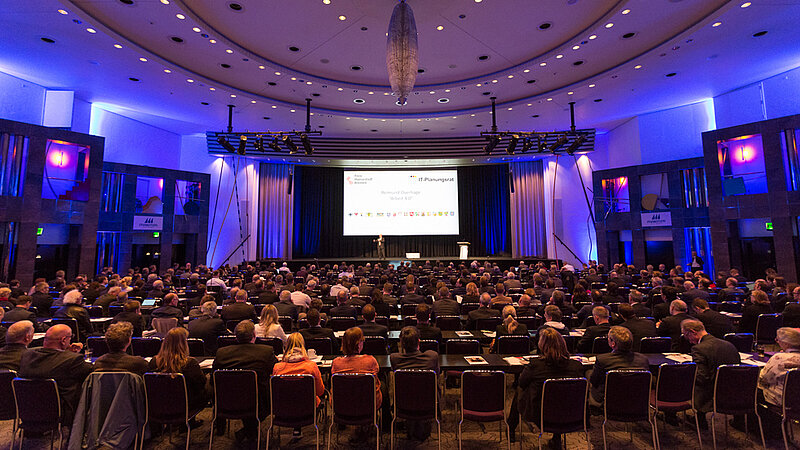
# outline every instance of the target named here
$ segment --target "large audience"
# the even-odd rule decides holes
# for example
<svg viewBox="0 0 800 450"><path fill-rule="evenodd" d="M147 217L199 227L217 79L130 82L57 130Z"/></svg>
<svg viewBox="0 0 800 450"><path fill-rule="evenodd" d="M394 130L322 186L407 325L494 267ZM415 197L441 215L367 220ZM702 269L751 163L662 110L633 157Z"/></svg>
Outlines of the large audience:
<svg viewBox="0 0 800 450"><path fill-rule="evenodd" d="M305 266L293 272L287 263L262 262L212 269L205 266L177 266L159 274L154 266L117 274L109 267L93 278L81 275L69 280L61 270L51 280L39 279L27 290L16 279L0 288L0 369L17 371L19 377L55 379L61 397L62 423L67 426L80 419L79 402L86 377L94 371L181 373L186 381L189 410L208 408L213 398L209 375L198 361L214 357L212 369L248 369L257 371L260 421L269 414L269 376L307 373L313 377L319 407L329 401L329 389L315 359L317 352L335 355L330 373L362 373L376 376L375 404L383 413L384 424L391 420L389 380L374 356L364 351L367 339L381 336L390 346L387 352L392 369L429 369L440 372L438 353L446 348L442 330L436 326L437 318L455 317L463 330L479 330L487 323L494 325L494 340L484 351L497 353L500 336L531 336L536 357L529 359L515 383L509 418L512 441L520 418L538 425L543 383L552 378L586 377L591 385L587 401L591 411L602 413L606 373L618 369L650 370L648 359L640 352L644 337L670 337L670 352L687 353L697 365L695 401L699 426L707 429L716 370L720 365L741 363L739 350L729 338L731 333L756 333L760 315L781 313L784 325L777 330L774 351L759 376L759 402L780 407L786 370L800 367L800 285L788 282L772 270L750 283L735 269L711 276L700 270L648 266L639 270L630 265L605 266L593 262L578 269L570 265L520 263L504 270L492 262L456 263L418 263ZM142 337L160 337L160 350L147 360L132 353L131 343ZM405 429L410 440L425 441L431 434L430 422L410 422ZM235 435L238 443L255 440L259 421L247 418ZM571 355L598 354L589 371ZM93 355L91 342L102 336L105 347L102 356ZM326 351L306 345L325 337L331 343ZM351 326L337 334L330 324L351 319ZM389 338L390 327L400 330L396 345ZM561 436L555 433L549 445L561 446ZM598 337L607 337L607 348L597 348ZM665 413L667 423L678 424L675 414ZM225 431L225 420L214 424L218 432ZM736 416L732 425L741 427L744 416ZM749 350L764 354L764 347L751 345ZM202 342L198 350L190 351L190 342ZM235 345L219 345L227 335Z"/></svg>

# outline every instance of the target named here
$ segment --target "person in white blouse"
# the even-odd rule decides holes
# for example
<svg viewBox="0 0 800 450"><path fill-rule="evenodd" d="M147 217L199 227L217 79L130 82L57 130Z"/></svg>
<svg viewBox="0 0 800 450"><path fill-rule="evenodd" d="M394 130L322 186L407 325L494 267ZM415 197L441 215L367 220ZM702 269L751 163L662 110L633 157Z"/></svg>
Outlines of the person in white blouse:
<svg viewBox="0 0 800 450"><path fill-rule="evenodd" d="M257 337L268 338L276 337L281 339L284 344L287 342L287 336L284 331L279 322L277 309L272 305L266 305L261 312L259 323L255 325L255 333Z"/></svg>
<svg viewBox="0 0 800 450"><path fill-rule="evenodd" d="M800 330L795 328L783 327L777 330L776 343L781 347L781 351L772 356L761 370L758 385L762 390L765 400L773 405L782 406L782 400L784 383L787 371L793 368L800 368Z"/></svg>

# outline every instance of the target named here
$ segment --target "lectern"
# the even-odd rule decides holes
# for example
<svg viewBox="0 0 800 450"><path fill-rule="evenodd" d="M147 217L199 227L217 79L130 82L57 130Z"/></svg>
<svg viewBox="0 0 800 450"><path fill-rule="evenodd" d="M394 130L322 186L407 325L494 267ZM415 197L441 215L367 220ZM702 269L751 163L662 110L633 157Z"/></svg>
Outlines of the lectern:
<svg viewBox="0 0 800 450"><path fill-rule="evenodd" d="M468 259L468 248L470 244L469 242L456 242L459 246L459 259L464 260Z"/></svg>

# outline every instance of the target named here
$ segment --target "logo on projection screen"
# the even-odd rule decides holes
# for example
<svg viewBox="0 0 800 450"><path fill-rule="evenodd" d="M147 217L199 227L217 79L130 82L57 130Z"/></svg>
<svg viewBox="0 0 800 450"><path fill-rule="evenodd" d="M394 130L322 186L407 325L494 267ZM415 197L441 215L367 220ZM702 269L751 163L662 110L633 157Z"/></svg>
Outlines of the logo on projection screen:
<svg viewBox="0 0 800 450"><path fill-rule="evenodd" d="M653 227L672 226L671 217L671 212L651 212L649 213L641 213L641 221L643 227Z"/></svg>

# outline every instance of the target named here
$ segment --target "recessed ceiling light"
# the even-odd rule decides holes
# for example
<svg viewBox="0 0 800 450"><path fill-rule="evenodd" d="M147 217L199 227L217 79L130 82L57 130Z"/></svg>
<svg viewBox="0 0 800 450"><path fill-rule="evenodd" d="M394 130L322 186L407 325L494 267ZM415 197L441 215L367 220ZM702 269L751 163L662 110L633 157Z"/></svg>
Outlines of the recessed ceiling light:
<svg viewBox="0 0 800 450"><path fill-rule="evenodd" d="M147 58L141 57L138 59L142 62L146 62L149 60L145 59Z"/></svg>
<svg viewBox="0 0 800 450"><path fill-rule="evenodd" d="M623 39L629 39L633 38L636 34L635 32L629 32L624 34L620 37Z"/></svg>
<svg viewBox="0 0 800 450"><path fill-rule="evenodd" d="M447 89L443 92L448 93L452 91L449 89ZM384 93L387 95L388 95L388 93Z"/></svg>
<svg viewBox="0 0 800 450"><path fill-rule="evenodd" d="M476 4L477 3L479 3L483 0L474 0Z"/></svg>
<svg viewBox="0 0 800 450"><path fill-rule="evenodd" d="M255 100L251 100L251 104L255 104L257 102Z"/></svg>
<svg viewBox="0 0 800 450"><path fill-rule="evenodd" d="M637 65L633 68L636 69L637 69L637 70L642 68L642 65Z"/></svg>
<svg viewBox="0 0 800 450"><path fill-rule="evenodd" d="M276 109L278 107L276 105L272 105L271 107L272 109Z"/></svg>
<svg viewBox="0 0 800 450"><path fill-rule="evenodd" d="M753 34L753 37L760 37L765 35L769 32L765 31L760 31Z"/></svg>
<svg viewBox="0 0 800 450"><path fill-rule="evenodd" d="M202 31L201 30L199 27L193 27L192 29L193 31L198 33Z"/></svg>
<svg viewBox="0 0 800 450"><path fill-rule="evenodd" d="M217 90L213 87L210 87L209 89L210 91L214 91Z"/></svg>
<svg viewBox="0 0 800 450"><path fill-rule="evenodd" d="M622 11L621 14L626 15L630 13L631 11L630 9L626 9Z"/></svg>
<svg viewBox="0 0 800 450"><path fill-rule="evenodd" d="M94 34L98 32L95 29L91 28L87 28L86 31L92 34Z"/></svg>
<svg viewBox="0 0 800 450"><path fill-rule="evenodd" d="M530 69L526 69L522 72L525 73L529 73L530 71Z"/></svg>
<svg viewBox="0 0 800 450"><path fill-rule="evenodd" d="M571 48L574 50L578 50L580 47L580 45L575 45Z"/></svg>
<svg viewBox="0 0 800 450"><path fill-rule="evenodd" d="M543 62L539 64L541 67L544 67L548 64L545 62Z"/></svg>
<svg viewBox="0 0 800 450"><path fill-rule="evenodd" d="M476 84L476 87L481 87L482 85L483 84L480 83Z"/></svg>
<svg viewBox="0 0 800 450"><path fill-rule="evenodd" d="M43 42L50 43L55 43L55 40L51 38L47 37L42 37L40 38Z"/></svg>
<svg viewBox="0 0 800 450"><path fill-rule="evenodd" d="M363 99L357 98L352 101L357 104L361 104L365 103L365 100Z"/></svg>
<svg viewBox="0 0 800 450"><path fill-rule="evenodd" d="M118 49L124 48L121 46L123 45L118 44L114 44L114 47Z"/></svg>
<svg viewBox="0 0 800 450"><path fill-rule="evenodd" d="M63 15L67 15L68 13L67 11L63 9L59 9L58 12Z"/></svg>
<svg viewBox="0 0 800 450"><path fill-rule="evenodd" d="M233 2L228 4L229 8L236 12L240 12L244 9L242 5L238 3Z"/></svg>
<svg viewBox="0 0 800 450"><path fill-rule="evenodd" d="M562 54L558 54L560 55L556 55L556 59L561 59L565 56Z"/></svg>
<svg viewBox="0 0 800 450"><path fill-rule="evenodd" d="M750 6L751 6L751 2L746 2L741 5L741 8L746 8Z"/></svg>
<svg viewBox="0 0 800 450"><path fill-rule="evenodd" d="M591 40L595 40L597 37L597 35L590 35L589 38Z"/></svg>
<svg viewBox="0 0 800 450"><path fill-rule="evenodd" d="M307 85L311 85L314 84L310 81L307 81L306 83Z"/></svg>
<svg viewBox="0 0 800 450"><path fill-rule="evenodd" d="M132 0L120 0L120 2L126 5L133 5L134 3L134 1Z"/></svg>
<svg viewBox="0 0 800 450"><path fill-rule="evenodd" d="M341 88L336 89L339 91L343 91L343 88L339 87Z"/></svg>
<svg viewBox="0 0 800 450"><path fill-rule="evenodd" d="M215 39L211 39L210 38L209 43L214 44L218 43L217 42Z"/></svg>
<svg viewBox="0 0 800 450"><path fill-rule="evenodd" d="M231 54L233 53L233 50L231 49L226 49L226 53Z"/></svg>
<svg viewBox="0 0 800 450"><path fill-rule="evenodd" d="M295 46L291 46L287 48L289 49L289 50L293 52L297 52L301 50L297 47Z"/></svg>
<svg viewBox="0 0 800 450"><path fill-rule="evenodd" d="M232 98L236 98L236 95L234 94L230 94L231 99Z"/></svg>
<svg viewBox="0 0 800 450"><path fill-rule="evenodd" d="M508 75L507 79L508 78L510 79L514 78L514 75Z"/></svg>
<svg viewBox="0 0 800 450"><path fill-rule="evenodd" d="M160 0L162 4L167 5L169 5L170 4L169 0Z"/></svg>
<svg viewBox="0 0 800 450"><path fill-rule="evenodd" d="M511 111L514 109L511 107L510 107L506 110Z"/></svg>
<svg viewBox="0 0 800 450"><path fill-rule="evenodd" d="M491 57L488 55L480 55L478 58L478 60L483 61L485 61L489 59Z"/></svg>
<svg viewBox="0 0 800 450"><path fill-rule="evenodd" d="M613 27L614 25L615 24L610 22L605 25L605 28L609 29Z"/></svg>
<svg viewBox="0 0 800 450"><path fill-rule="evenodd" d="M261 65L260 65L257 67L261 70L265 70L266 68L265 66Z"/></svg>
<svg viewBox="0 0 800 450"><path fill-rule="evenodd" d="M536 82L535 78L527 81L528 84L532 84Z"/></svg>
<svg viewBox="0 0 800 450"><path fill-rule="evenodd" d="M435 28L439 31L441 31L445 28L441 25L440 25Z"/></svg>
<svg viewBox="0 0 800 450"><path fill-rule="evenodd" d="M219 65L223 68L231 68L231 65L224 63L223 63Z"/></svg>
<svg viewBox="0 0 800 450"><path fill-rule="evenodd" d="M337 18L341 21L342 21L346 20L346 16L342 15L341 15Z"/></svg>
<svg viewBox="0 0 800 450"><path fill-rule="evenodd" d="M444 104L449 102L450 100L447 98L441 98L437 100L438 102L439 103Z"/></svg>
<svg viewBox="0 0 800 450"><path fill-rule="evenodd" d="M177 36L171 36L170 39L174 42L179 43L183 43L184 41L185 40Z"/></svg>
<svg viewBox="0 0 800 450"><path fill-rule="evenodd" d="M603 101L603 99L601 98L597 98L599 99L594 99L593 101L598 103Z"/></svg>
<svg viewBox="0 0 800 450"><path fill-rule="evenodd" d="M164 72L168 74L172 72L171 71L170 69L164 69Z"/></svg>
<svg viewBox="0 0 800 450"><path fill-rule="evenodd" d="M593 88L597 85L595 84L589 84L588 86L589 88Z"/></svg>
<svg viewBox="0 0 800 450"><path fill-rule="evenodd" d="M492 83L496 83L499 81L495 79L496 80L492 80Z"/></svg>
<svg viewBox="0 0 800 450"><path fill-rule="evenodd" d="M192 79L187 79L186 81L190 83L194 83L194 80Z"/></svg>
<svg viewBox="0 0 800 450"><path fill-rule="evenodd" d="M575 94L574 93L573 91L570 91L566 94L571 95ZM529 105L530 107L530 104Z"/></svg>
<svg viewBox="0 0 800 450"><path fill-rule="evenodd" d="M186 17L182 14L178 13L177 15L176 13L176 17L181 20L184 20L185 18Z"/></svg>
<svg viewBox="0 0 800 450"><path fill-rule="evenodd" d="M331 5L331 0L323 0L323 4L329 5L330 3Z"/></svg>
<svg viewBox="0 0 800 450"><path fill-rule="evenodd" d="M553 100L553 98L548 98L546 99L548 102Z"/></svg>
<svg viewBox="0 0 800 450"><path fill-rule="evenodd" d="M664 76L669 77L673 77L677 75L677 73L673 72L667 74Z"/></svg>
<svg viewBox="0 0 800 450"><path fill-rule="evenodd" d="M541 30L545 30L549 29L552 25L551 23L547 22L540 24L538 28Z"/></svg>
<svg viewBox="0 0 800 450"><path fill-rule="evenodd" d="M714 22L716 23L712 24L712 27L717 27L723 24L721 23L723 22Z"/></svg>

